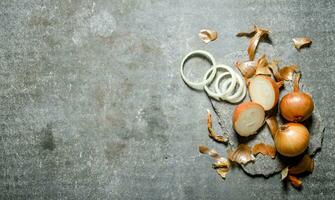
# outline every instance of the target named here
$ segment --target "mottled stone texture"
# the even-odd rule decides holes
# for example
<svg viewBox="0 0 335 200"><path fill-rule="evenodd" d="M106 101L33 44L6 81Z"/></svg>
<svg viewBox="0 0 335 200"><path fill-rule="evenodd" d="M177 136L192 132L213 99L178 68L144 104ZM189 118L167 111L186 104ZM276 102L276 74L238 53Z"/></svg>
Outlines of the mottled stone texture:
<svg viewBox="0 0 335 200"><path fill-rule="evenodd" d="M244 199L333 199L335 178L334 111L335 49L335 17L333 1L321 0L303 1L297 0L263 1L253 0L169 1L63 0L1 0L0 5L0 194L0 199ZM268 178L247 176L240 168L234 168L224 182L211 167L211 161L208 157L199 155L197 148L201 144L212 147L225 154L225 146L215 143L208 138L205 121L206 109L212 107L204 93L191 90L182 81L179 74L179 65L182 57L192 50L203 49L212 52L219 62L231 65L246 48L247 39L234 37L236 32L249 29L254 24L272 29L272 44L262 44L258 52L265 52L272 57L282 58L282 64L296 63L302 68L304 84L313 97L326 126L322 151L315 156L316 165L314 173L303 178L304 188L298 191L281 183L279 175ZM188 75L199 80L206 69L206 62L196 59L189 62L186 68ZM207 45L198 39L197 32L203 28L212 28L219 32L219 39ZM291 37L308 36L314 40L311 48L298 51L292 48ZM215 120L216 130L220 128Z"/></svg>

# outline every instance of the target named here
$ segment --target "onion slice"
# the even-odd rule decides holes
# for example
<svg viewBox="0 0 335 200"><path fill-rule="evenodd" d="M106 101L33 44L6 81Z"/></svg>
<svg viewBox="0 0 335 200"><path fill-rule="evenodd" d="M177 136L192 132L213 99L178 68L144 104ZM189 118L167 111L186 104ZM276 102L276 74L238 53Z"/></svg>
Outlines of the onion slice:
<svg viewBox="0 0 335 200"><path fill-rule="evenodd" d="M258 155L256 154L261 153L262 155L266 155L269 156L273 159L275 158L276 154L276 148L273 146L262 143L260 143L255 145L254 145L252 149L252 153L255 155Z"/></svg>
<svg viewBox="0 0 335 200"><path fill-rule="evenodd" d="M213 56L213 55L206 51L200 50L195 50L186 55L183 59L181 63L181 67L180 70L181 76L185 83L190 87L197 90L202 90L208 84L212 82L215 77L217 70L214 66L214 69L212 66L211 71L211 73L206 76L206 79L201 82L193 82L186 78L184 71L185 62L193 56L197 55L200 56L204 57L210 61L212 65L216 65L216 62Z"/></svg>
<svg viewBox="0 0 335 200"><path fill-rule="evenodd" d="M305 154L303 158L301 159L297 165L290 167L288 173L293 175L297 175L305 172L309 172L312 173L314 169L314 161L309 154Z"/></svg>
<svg viewBox="0 0 335 200"><path fill-rule="evenodd" d="M213 41L217 39L218 35L219 34L215 31L207 29L203 29L201 30L200 30L199 34L198 34L201 40L205 42L206 43L210 43L208 42Z"/></svg>
<svg viewBox="0 0 335 200"><path fill-rule="evenodd" d="M292 40L294 43L295 48L299 50L302 48L307 47L308 47L312 44L312 40L310 38L306 37L302 37L300 38L293 38Z"/></svg>
<svg viewBox="0 0 335 200"><path fill-rule="evenodd" d="M209 155L214 161L213 165L212 166L222 178L225 178L227 173L229 172L230 164L229 160L220 156L218 152L214 149L209 149L208 147L204 146L200 145L202 146L199 146L199 151L200 153Z"/></svg>
<svg viewBox="0 0 335 200"><path fill-rule="evenodd" d="M239 144L237 148L238 149L232 150L228 150L228 159L233 162L244 165L248 163L249 162L254 161L255 159L249 146L245 144Z"/></svg>

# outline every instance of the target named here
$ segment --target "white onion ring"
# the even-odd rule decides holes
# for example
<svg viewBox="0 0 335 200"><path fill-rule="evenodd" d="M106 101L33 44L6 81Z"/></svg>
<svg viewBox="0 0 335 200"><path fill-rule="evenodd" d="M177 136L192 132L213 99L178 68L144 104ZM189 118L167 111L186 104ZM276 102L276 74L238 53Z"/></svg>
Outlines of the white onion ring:
<svg viewBox="0 0 335 200"><path fill-rule="evenodd" d="M183 59L181 65L181 70L180 70L182 78L187 85L192 88L198 90L202 90L208 84L212 82L215 77L217 70L217 69L212 67L211 69L212 73L207 78L208 74L206 77L202 82L193 82L186 78L186 77L184 74L184 70L185 62L193 55L200 55L206 57L211 63L214 67L216 64L216 62L214 58L209 52L201 50L195 50L186 55Z"/></svg>
<svg viewBox="0 0 335 200"><path fill-rule="evenodd" d="M244 99L245 96L247 91L246 86L243 80L240 75L236 74L235 75L237 76L238 80L238 84L239 86L238 91L233 94L229 96L225 96L225 97L221 99L224 100L225 100L231 103L235 103L239 102ZM216 89L218 89L218 85L215 85Z"/></svg>
<svg viewBox="0 0 335 200"><path fill-rule="evenodd" d="M220 101L221 94L220 94L216 92L211 91L207 85L204 88L206 92L208 95L209 96L212 98L217 100ZM207 77L205 76L208 76L211 70L213 70L212 68L206 72L204 79ZM221 75L232 75L228 72L225 72Z"/></svg>

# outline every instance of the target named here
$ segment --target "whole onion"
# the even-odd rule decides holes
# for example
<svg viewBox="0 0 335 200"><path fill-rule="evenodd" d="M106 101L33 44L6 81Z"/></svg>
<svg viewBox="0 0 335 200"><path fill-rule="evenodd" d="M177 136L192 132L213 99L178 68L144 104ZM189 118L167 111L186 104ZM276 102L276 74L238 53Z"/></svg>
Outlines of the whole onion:
<svg viewBox="0 0 335 200"><path fill-rule="evenodd" d="M312 113L314 108L314 104L313 100L311 96L299 90L299 84L300 74L297 74L294 81L293 92L291 92L285 95L280 102L280 112L281 114L286 120L294 122L300 122L306 120Z"/></svg>

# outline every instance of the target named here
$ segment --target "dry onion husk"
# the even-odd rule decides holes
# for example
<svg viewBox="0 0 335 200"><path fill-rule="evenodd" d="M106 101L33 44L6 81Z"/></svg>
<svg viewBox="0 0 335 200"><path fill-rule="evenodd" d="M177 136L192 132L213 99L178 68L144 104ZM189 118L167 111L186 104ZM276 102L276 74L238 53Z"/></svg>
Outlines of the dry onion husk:
<svg viewBox="0 0 335 200"><path fill-rule="evenodd" d="M247 37L251 37L254 36L257 30L257 26L255 24L250 32L240 32L235 35L238 37L245 37L243 36Z"/></svg>
<svg viewBox="0 0 335 200"><path fill-rule="evenodd" d="M306 37L302 37L300 38L293 38L292 40L294 43L295 48L299 50L302 48L307 47L308 47L312 44L312 40L310 38Z"/></svg>
<svg viewBox="0 0 335 200"><path fill-rule="evenodd" d="M236 61L235 63L235 67L239 70L245 79L251 78L255 73L256 71L257 61L246 61L242 62L240 61Z"/></svg>
<svg viewBox="0 0 335 200"><path fill-rule="evenodd" d="M292 185L296 188L301 188L302 184L302 181L296 177L291 175L288 175L288 179Z"/></svg>
<svg viewBox="0 0 335 200"><path fill-rule="evenodd" d="M203 42L208 43L217 39L218 35L219 34L215 31L207 29L204 29L200 30L199 34L198 34L200 38Z"/></svg>
<svg viewBox="0 0 335 200"><path fill-rule="evenodd" d="M271 76L272 74L272 73L269 67L269 63L266 55L264 55L260 57L257 62L257 65L255 74L258 75L264 75Z"/></svg>
<svg viewBox="0 0 335 200"><path fill-rule="evenodd" d="M287 178L288 174L288 167L285 167L281 172L281 180L283 180Z"/></svg>
<svg viewBox="0 0 335 200"><path fill-rule="evenodd" d="M273 146L262 143L260 143L255 145L254 145L252 149L253 156L254 155L258 155L256 154L261 153L262 155L266 155L272 157L270 158L274 159L276 155L276 148Z"/></svg>
<svg viewBox="0 0 335 200"><path fill-rule="evenodd" d="M309 172L312 173L314 169L314 161L309 154L305 154L303 158L295 165L289 168L289 174L296 175L301 174L305 172Z"/></svg>
<svg viewBox="0 0 335 200"><path fill-rule="evenodd" d="M256 27L256 32L254 36L249 40L249 43L247 51L249 56L249 60L254 60L255 56L255 52L259 42L260 41L265 38L267 38L270 32L269 30L261 28Z"/></svg>
<svg viewBox="0 0 335 200"><path fill-rule="evenodd" d="M299 68L297 65L293 64L294 65L285 66L279 69L277 61L274 61L269 64L269 68L271 69L274 76L277 81L289 81L293 80L295 72L299 72Z"/></svg>
<svg viewBox="0 0 335 200"><path fill-rule="evenodd" d="M213 165L212 166L216 171L222 178L226 178L226 174L229 172L230 164L229 160L220 156L218 152L214 149L210 149L207 147L202 145L200 146L199 147L199 151L200 153L209 155L214 161Z"/></svg>
<svg viewBox="0 0 335 200"><path fill-rule="evenodd" d="M263 39L267 38L270 32L270 30L262 28L260 28L255 25L254 26L251 32L241 32L236 34L237 37L244 37L242 36L251 37L249 43L247 51L249 56L249 60L254 60L255 56L255 52L259 42L260 41Z"/></svg>
<svg viewBox="0 0 335 200"><path fill-rule="evenodd" d="M255 160L254 154L253 156L251 149L248 145L244 144L239 144L237 148L238 149L232 150L228 150L228 159L233 162L244 165L250 162Z"/></svg>
<svg viewBox="0 0 335 200"><path fill-rule="evenodd" d="M212 126L212 116L209 110L207 110L208 114L207 112L207 123L208 133L209 137L213 139L214 141L222 143L226 143L230 140L229 139L227 135L218 135L215 131Z"/></svg>

